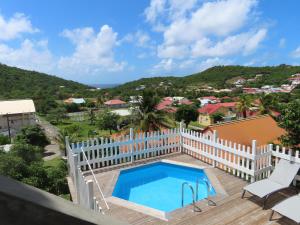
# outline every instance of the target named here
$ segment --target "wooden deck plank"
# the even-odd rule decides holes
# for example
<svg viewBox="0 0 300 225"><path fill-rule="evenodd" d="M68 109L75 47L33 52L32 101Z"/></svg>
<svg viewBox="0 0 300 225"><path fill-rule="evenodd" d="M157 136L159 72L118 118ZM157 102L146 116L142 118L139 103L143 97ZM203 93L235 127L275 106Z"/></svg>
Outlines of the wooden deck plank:
<svg viewBox="0 0 300 225"><path fill-rule="evenodd" d="M115 204L109 203L111 209L104 212L108 215L110 215L134 225L150 224L163 225L167 224L172 225L190 225L199 224L210 225L229 224L252 225L272 225L281 224L293 225L297 224L287 218L283 218L275 213L274 218L280 218L272 221L269 221L271 210L262 210L262 201L256 197L248 195L246 199L241 199L241 194L242 188L248 183L241 179L216 168L210 169L222 185L228 196L224 197L216 198L217 206L213 207L207 206L205 200L197 203L201 208L202 212L198 213L192 212L192 206L189 206L183 210L180 210L173 215L172 219L168 221L164 221L150 216ZM116 180L115 177L119 173L119 169L113 169L115 170L102 172L96 174L98 181L103 189L106 197L112 192ZM175 161L193 164L199 166L210 166L205 163L198 160L187 155L176 155L169 158L167 158ZM276 194L270 198L267 207L270 208L283 199L287 197L296 194L292 191L286 191L282 193ZM95 191L99 197L100 194L94 186Z"/></svg>

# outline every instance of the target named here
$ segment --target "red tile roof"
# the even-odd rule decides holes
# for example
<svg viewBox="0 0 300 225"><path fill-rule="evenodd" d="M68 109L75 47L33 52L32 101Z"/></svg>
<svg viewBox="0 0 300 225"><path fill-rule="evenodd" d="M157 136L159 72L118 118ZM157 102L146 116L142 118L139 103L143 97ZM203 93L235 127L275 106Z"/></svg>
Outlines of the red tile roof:
<svg viewBox="0 0 300 225"><path fill-rule="evenodd" d="M197 110L199 111L197 112L204 114L209 114L209 115L214 113L219 109L222 107L234 107L236 106L236 102L229 102L225 103L209 104L207 104L201 108Z"/></svg>
<svg viewBox="0 0 300 225"><path fill-rule="evenodd" d="M112 100L107 101L103 104L108 105L118 105L125 104L127 103L123 101L118 99L114 99Z"/></svg>
<svg viewBox="0 0 300 225"><path fill-rule="evenodd" d="M179 101L180 104L187 105L191 105L194 103L187 99L183 99Z"/></svg>
<svg viewBox="0 0 300 225"><path fill-rule="evenodd" d="M163 100L163 101L158 104L157 103L156 109L158 110L162 110L166 108L171 105L172 105L173 102L169 100Z"/></svg>

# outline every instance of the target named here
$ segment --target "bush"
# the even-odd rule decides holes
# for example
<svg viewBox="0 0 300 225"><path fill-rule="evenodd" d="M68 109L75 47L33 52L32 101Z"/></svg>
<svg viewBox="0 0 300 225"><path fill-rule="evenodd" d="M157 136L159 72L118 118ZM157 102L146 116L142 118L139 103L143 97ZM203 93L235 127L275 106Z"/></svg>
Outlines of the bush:
<svg viewBox="0 0 300 225"><path fill-rule="evenodd" d="M3 145L10 144L10 140L8 136L0 135L0 145Z"/></svg>
<svg viewBox="0 0 300 225"><path fill-rule="evenodd" d="M44 147L50 143L47 137L41 127L37 125L31 125L33 126L28 126L21 129L21 130L17 135L15 139L16 142L24 143L37 146Z"/></svg>

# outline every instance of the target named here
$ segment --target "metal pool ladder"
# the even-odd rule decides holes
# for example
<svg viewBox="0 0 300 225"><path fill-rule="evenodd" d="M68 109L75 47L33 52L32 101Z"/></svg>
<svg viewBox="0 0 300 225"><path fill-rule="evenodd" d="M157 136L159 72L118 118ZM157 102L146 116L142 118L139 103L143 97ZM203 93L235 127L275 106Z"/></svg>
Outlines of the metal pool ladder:
<svg viewBox="0 0 300 225"><path fill-rule="evenodd" d="M207 201L208 206L216 206L216 203L213 201L209 199L210 187L210 186L207 180L206 179L202 179L204 180L200 180L202 181L206 184L207 190L207 197L205 198ZM197 179L196 184L196 201L198 201L198 193L199 179Z"/></svg>
<svg viewBox="0 0 300 225"><path fill-rule="evenodd" d="M194 189L191 184L187 183L189 182L185 182L183 183L182 184L182 208L184 205L184 189L185 185L189 185L188 186L190 189L192 193L192 197L193 211L196 212L201 212L201 209L197 206L196 206L195 202L196 202Z"/></svg>

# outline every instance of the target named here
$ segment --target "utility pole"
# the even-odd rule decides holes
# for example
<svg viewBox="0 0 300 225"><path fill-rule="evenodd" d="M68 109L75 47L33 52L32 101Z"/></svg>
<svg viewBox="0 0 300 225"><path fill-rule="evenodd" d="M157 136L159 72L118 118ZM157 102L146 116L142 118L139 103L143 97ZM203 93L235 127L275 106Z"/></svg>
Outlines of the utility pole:
<svg viewBox="0 0 300 225"><path fill-rule="evenodd" d="M10 141L11 144L11 135L10 126L8 113L7 115L6 113L7 121L8 133Z"/></svg>

